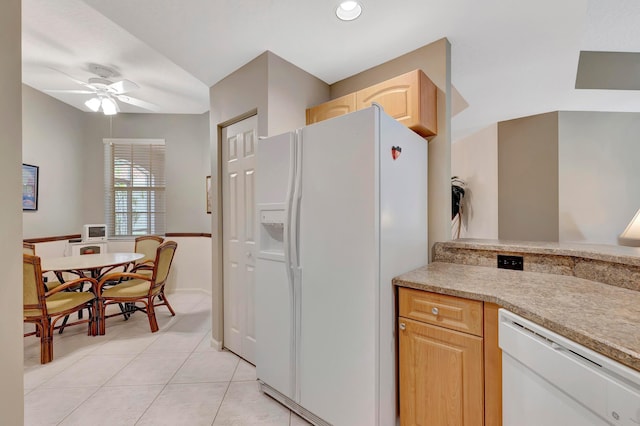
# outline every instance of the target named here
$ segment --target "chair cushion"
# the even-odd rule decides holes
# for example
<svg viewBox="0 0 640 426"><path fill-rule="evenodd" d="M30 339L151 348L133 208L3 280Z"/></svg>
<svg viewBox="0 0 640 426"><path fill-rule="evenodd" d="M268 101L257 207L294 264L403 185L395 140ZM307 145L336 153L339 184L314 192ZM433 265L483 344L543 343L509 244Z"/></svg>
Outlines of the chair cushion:
<svg viewBox="0 0 640 426"><path fill-rule="evenodd" d="M120 298L143 297L147 296L150 288L151 282L139 279L133 279L116 285L103 291L102 293L102 297L109 298Z"/></svg>
<svg viewBox="0 0 640 426"><path fill-rule="evenodd" d="M135 273L149 277L149 279L151 279L153 272L153 270L141 269L140 269L135 272Z"/></svg>
<svg viewBox="0 0 640 426"><path fill-rule="evenodd" d="M50 291L57 287L61 285L62 284L58 281L48 281L44 283L46 288L46 291Z"/></svg>
<svg viewBox="0 0 640 426"><path fill-rule="evenodd" d="M85 304L94 299L94 295L89 292L70 292L62 291L50 296L46 300L48 315L56 315L62 312ZM24 310L24 316L29 317L40 316L41 314L40 309L31 309L29 310Z"/></svg>

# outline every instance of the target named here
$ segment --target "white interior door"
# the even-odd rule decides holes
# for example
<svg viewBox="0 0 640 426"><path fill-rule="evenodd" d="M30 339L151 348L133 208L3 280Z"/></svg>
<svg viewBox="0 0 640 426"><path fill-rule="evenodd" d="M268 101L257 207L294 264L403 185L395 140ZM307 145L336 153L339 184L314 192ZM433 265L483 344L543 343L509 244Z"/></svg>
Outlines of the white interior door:
<svg viewBox="0 0 640 426"><path fill-rule="evenodd" d="M222 129L223 202L223 246L224 346L250 362L255 364L255 324L254 307L255 279L254 275L256 250L255 243L254 197L255 179L255 151L257 139L257 116L253 116Z"/></svg>

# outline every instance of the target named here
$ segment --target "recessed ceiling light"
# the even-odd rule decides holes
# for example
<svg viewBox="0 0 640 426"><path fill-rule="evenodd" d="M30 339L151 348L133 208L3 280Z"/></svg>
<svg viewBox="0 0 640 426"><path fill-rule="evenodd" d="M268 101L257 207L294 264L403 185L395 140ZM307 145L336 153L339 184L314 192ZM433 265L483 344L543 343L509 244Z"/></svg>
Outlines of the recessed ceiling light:
<svg viewBox="0 0 640 426"><path fill-rule="evenodd" d="M359 17L362 12L362 8L359 2L350 0L348 1L344 1L340 3L336 10L336 14L338 18L344 21L349 21L354 20Z"/></svg>

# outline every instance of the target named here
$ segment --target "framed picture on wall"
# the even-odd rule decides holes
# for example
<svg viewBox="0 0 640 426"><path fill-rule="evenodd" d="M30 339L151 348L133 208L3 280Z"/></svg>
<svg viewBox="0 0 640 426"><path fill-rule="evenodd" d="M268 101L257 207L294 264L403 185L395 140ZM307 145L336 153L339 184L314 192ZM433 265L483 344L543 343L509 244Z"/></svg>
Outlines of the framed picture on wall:
<svg viewBox="0 0 640 426"><path fill-rule="evenodd" d="M38 209L38 191L39 167L37 166L26 164L22 164L22 201L23 211L34 211Z"/></svg>
<svg viewBox="0 0 640 426"><path fill-rule="evenodd" d="M213 213L212 212L212 202L211 181L211 176L206 176L206 212L209 214Z"/></svg>

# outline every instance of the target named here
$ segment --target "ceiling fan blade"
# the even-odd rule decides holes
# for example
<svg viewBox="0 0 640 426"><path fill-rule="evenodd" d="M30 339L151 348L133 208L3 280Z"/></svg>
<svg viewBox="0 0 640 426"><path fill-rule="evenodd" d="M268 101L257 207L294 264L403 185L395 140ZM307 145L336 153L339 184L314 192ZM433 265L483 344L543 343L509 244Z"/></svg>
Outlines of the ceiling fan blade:
<svg viewBox="0 0 640 426"><path fill-rule="evenodd" d="M108 86L108 90L116 94L121 94L129 92L139 88L137 84L131 81L127 80L122 80L111 84Z"/></svg>
<svg viewBox="0 0 640 426"><path fill-rule="evenodd" d="M78 79L60 70L53 68L49 67L50 69L62 74L74 82L88 88L93 89L91 85L88 84L88 83Z"/></svg>
<svg viewBox="0 0 640 426"><path fill-rule="evenodd" d="M125 103L129 104L145 109L152 111L158 111L159 107L152 103L135 98L127 96L121 95L116 95L117 99Z"/></svg>
<svg viewBox="0 0 640 426"><path fill-rule="evenodd" d="M93 94L97 93L95 91L87 90L68 90L44 89L45 92L54 93L60 93L81 94Z"/></svg>

